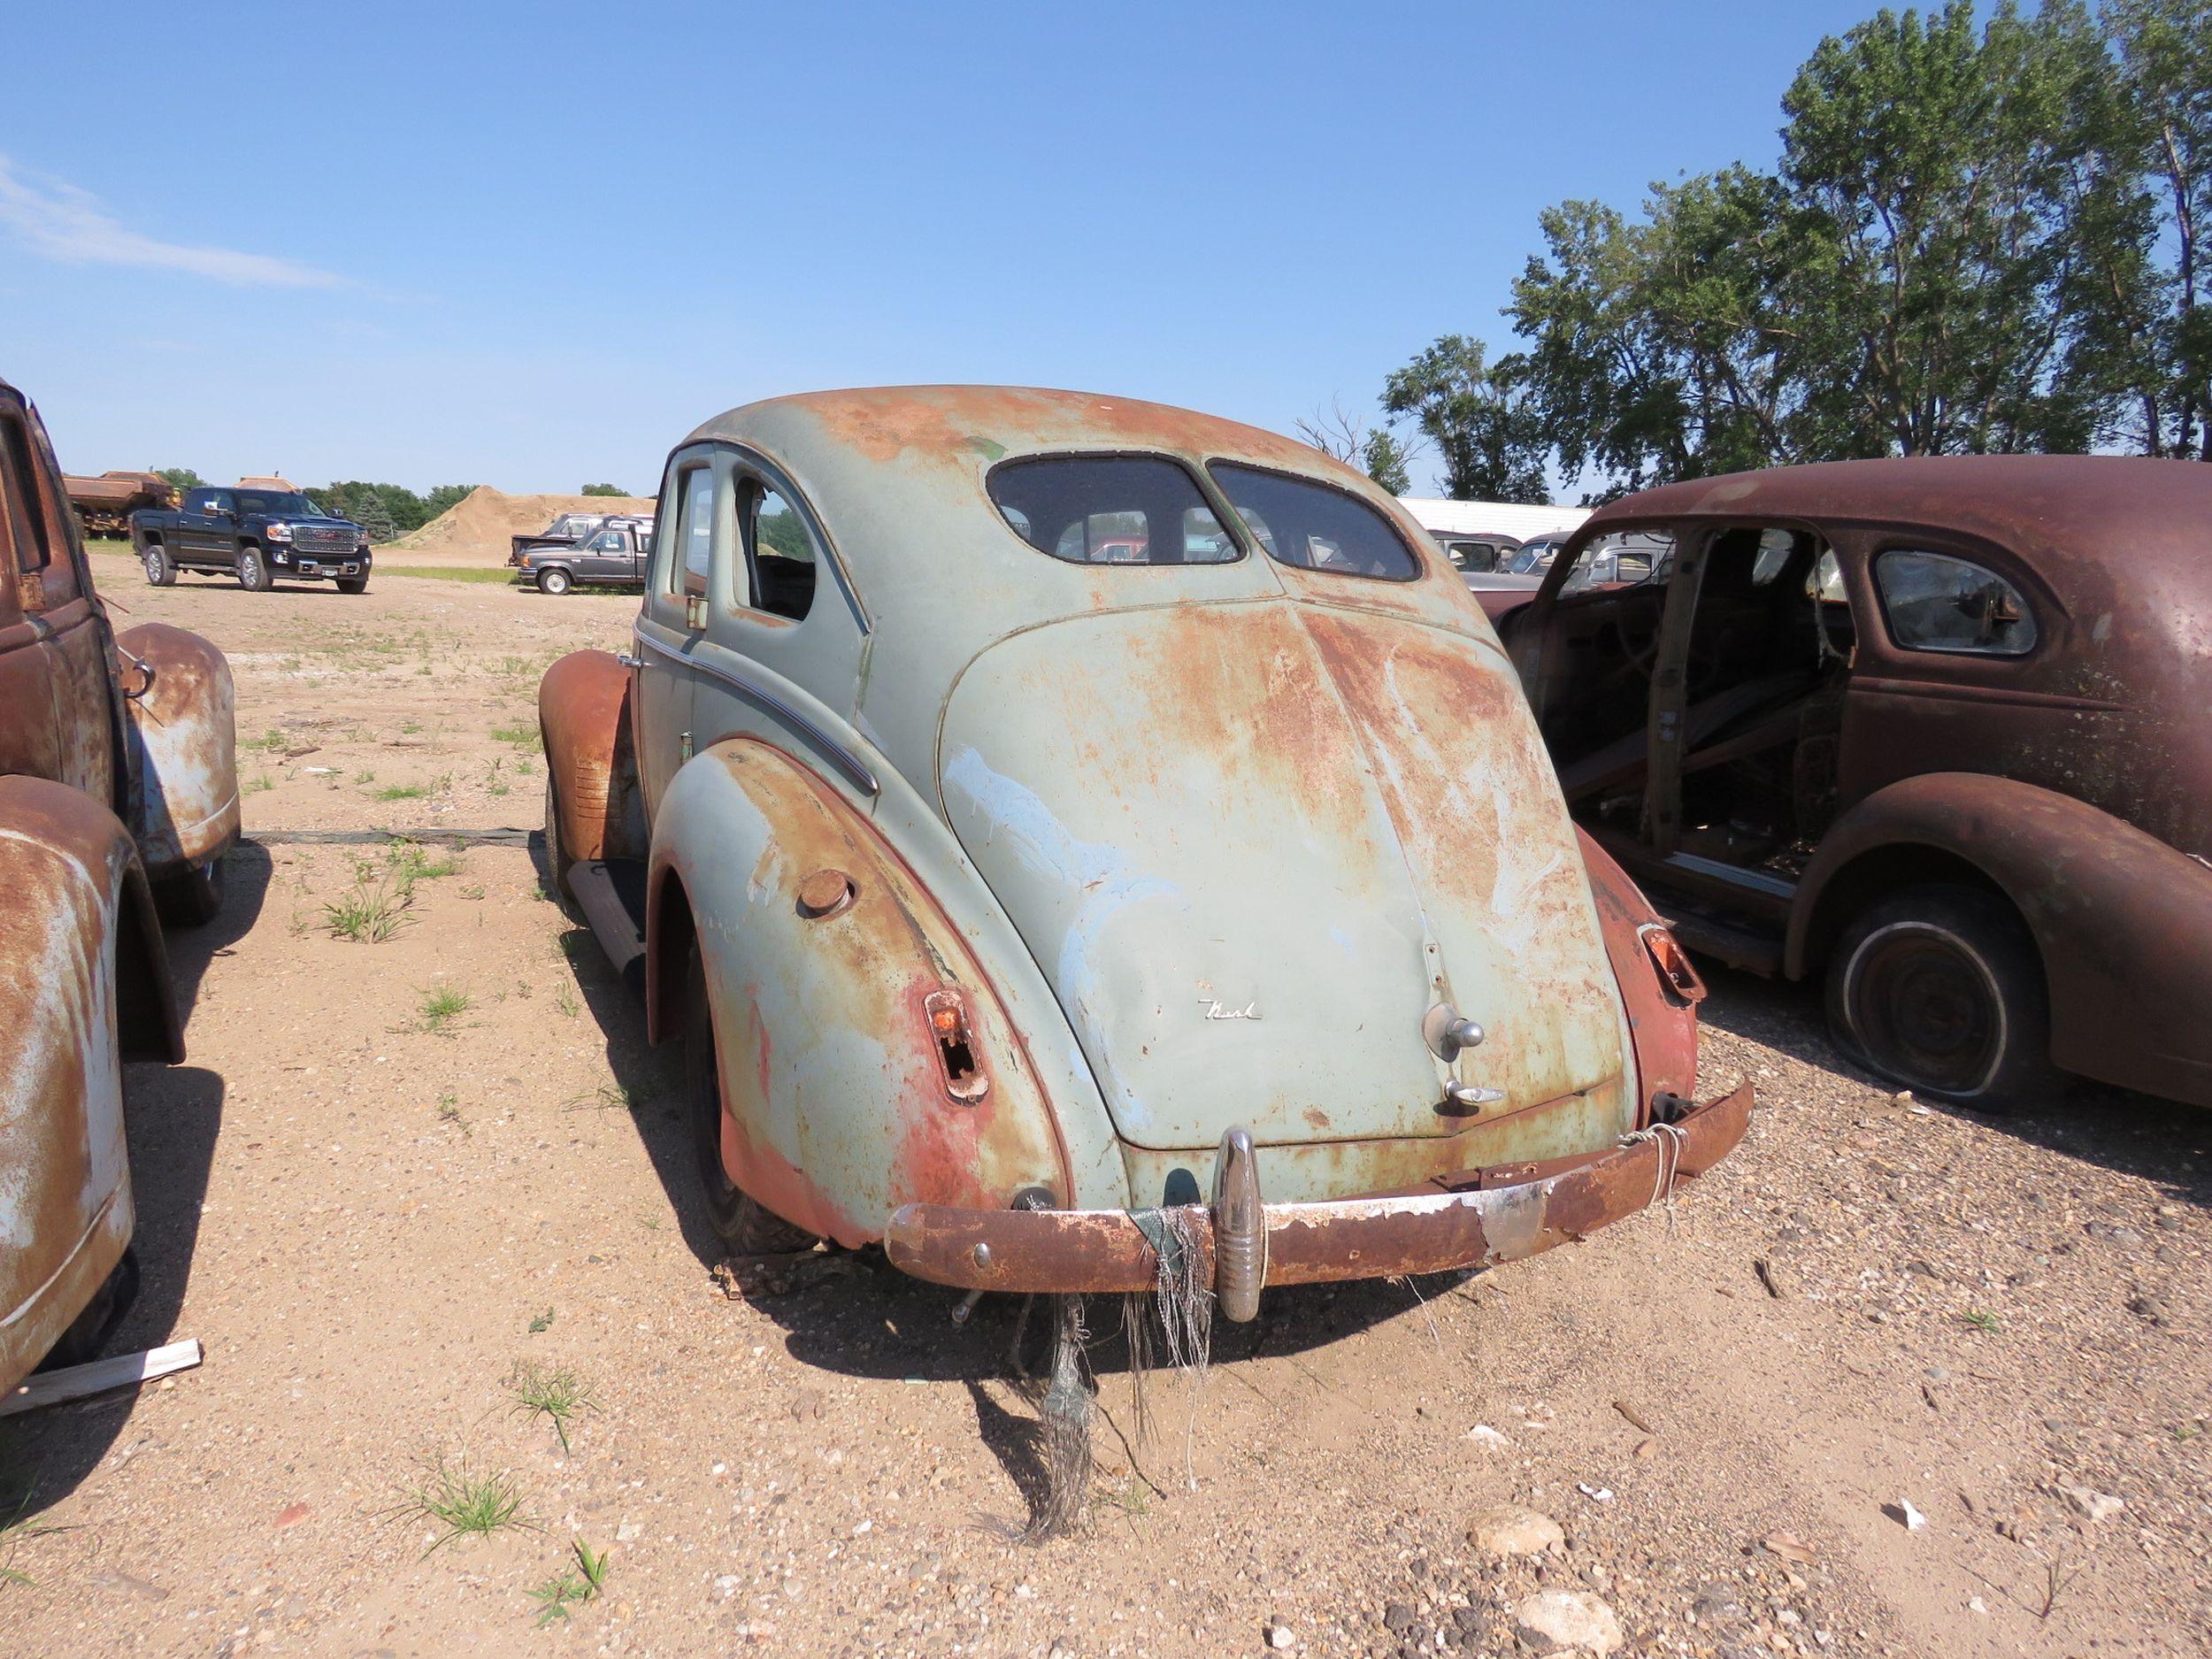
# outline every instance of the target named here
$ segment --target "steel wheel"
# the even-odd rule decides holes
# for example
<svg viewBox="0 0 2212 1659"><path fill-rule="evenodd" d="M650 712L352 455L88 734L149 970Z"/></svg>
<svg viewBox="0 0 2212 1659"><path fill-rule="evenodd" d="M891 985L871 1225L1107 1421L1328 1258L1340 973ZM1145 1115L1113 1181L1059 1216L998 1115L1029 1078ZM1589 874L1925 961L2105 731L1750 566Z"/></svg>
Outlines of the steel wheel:
<svg viewBox="0 0 2212 1659"><path fill-rule="evenodd" d="M2048 1059L2049 1018L2039 956L2024 922L2003 898L1977 889L1946 886L1905 889L1874 905L1847 926L1829 962L1828 1010L1832 1031L1840 1046L1883 1075L1932 1098L1993 1110L2056 1094L2062 1079Z"/></svg>

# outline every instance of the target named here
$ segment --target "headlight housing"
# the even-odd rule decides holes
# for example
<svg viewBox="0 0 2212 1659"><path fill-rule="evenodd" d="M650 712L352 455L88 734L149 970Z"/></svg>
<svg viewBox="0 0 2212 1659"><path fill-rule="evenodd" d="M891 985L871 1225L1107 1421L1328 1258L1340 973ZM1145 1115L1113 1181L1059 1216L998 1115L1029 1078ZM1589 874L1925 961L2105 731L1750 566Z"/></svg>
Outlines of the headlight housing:
<svg viewBox="0 0 2212 1659"><path fill-rule="evenodd" d="M265 526L265 534L270 541L277 542L289 542L293 538L293 528L287 523L273 523Z"/></svg>

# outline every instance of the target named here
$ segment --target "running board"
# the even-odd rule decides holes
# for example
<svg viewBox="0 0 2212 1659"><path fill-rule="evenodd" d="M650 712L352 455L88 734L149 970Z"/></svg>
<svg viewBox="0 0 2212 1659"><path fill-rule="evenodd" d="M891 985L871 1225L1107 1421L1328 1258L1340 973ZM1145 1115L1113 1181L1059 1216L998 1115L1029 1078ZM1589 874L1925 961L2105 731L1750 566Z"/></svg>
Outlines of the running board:
<svg viewBox="0 0 2212 1659"><path fill-rule="evenodd" d="M1678 941L1689 950L1765 977L1778 977L1783 967L1783 940L1778 934L1739 926L1667 902L1663 898L1655 901Z"/></svg>
<svg viewBox="0 0 2212 1659"><path fill-rule="evenodd" d="M643 996L647 875L646 866L637 860L595 861L580 862L569 867L568 889L618 978L637 995Z"/></svg>

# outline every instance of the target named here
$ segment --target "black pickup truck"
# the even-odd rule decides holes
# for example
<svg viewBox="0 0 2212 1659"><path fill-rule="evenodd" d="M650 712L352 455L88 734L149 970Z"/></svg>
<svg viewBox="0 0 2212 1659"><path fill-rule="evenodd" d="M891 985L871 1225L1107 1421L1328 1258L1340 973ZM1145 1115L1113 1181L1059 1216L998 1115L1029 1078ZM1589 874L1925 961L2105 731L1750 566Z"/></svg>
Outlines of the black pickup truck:
<svg viewBox="0 0 2212 1659"><path fill-rule="evenodd" d="M180 571L234 576L241 586L254 592L268 592L278 580L332 580L342 593L361 594L367 586L373 562L366 532L357 523L327 516L303 492L244 488L200 488L187 491L178 510L143 509L130 515L131 540L152 586L173 586Z"/></svg>

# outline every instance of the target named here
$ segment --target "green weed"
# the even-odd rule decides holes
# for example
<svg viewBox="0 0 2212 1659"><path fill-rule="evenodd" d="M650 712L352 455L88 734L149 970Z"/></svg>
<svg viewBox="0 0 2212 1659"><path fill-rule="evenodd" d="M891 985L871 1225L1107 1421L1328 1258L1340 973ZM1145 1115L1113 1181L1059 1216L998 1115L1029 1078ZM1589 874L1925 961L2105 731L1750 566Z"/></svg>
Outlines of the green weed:
<svg viewBox="0 0 2212 1659"><path fill-rule="evenodd" d="M2001 1331L2001 1323L1997 1314L1983 1310L1973 1310L1961 1316L1962 1323L1970 1328L1983 1333L1994 1333Z"/></svg>
<svg viewBox="0 0 2212 1659"><path fill-rule="evenodd" d="M592 1601L603 1594L609 1563L609 1551L594 1552L580 1539L572 1540L572 1551L575 1564L573 1571L564 1571L529 1593L539 1604L535 1623L541 1627L569 1617L569 1608Z"/></svg>
<svg viewBox="0 0 2212 1659"><path fill-rule="evenodd" d="M373 798L380 802L393 802L420 798L430 793L426 785L417 783L388 785L376 790Z"/></svg>
<svg viewBox="0 0 2212 1659"><path fill-rule="evenodd" d="M333 937L353 942L380 943L393 937L406 921L411 894L381 881L372 887L363 881L351 892L323 905L326 926Z"/></svg>
<svg viewBox="0 0 2212 1659"><path fill-rule="evenodd" d="M472 1001L467 991L449 986L439 986L424 991L418 1009L422 1029L434 1034L446 1033L452 1023L471 1008Z"/></svg>
<svg viewBox="0 0 2212 1659"><path fill-rule="evenodd" d="M549 1306L543 1312L532 1319L527 1325L528 1333L534 1334L541 1333L551 1327L555 1320L555 1310Z"/></svg>
<svg viewBox="0 0 2212 1659"><path fill-rule="evenodd" d="M449 1464L441 1458L424 1484L410 1494L406 1511L421 1515L444 1529L424 1551L426 1556L455 1540L466 1537L487 1537L506 1527L531 1525L523 1514L523 1499L511 1476L503 1471L487 1476L472 1475L461 1463Z"/></svg>
<svg viewBox="0 0 2212 1659"><path fill-rule="evenodd" d="M529 1361L518 1362L505 1385L515 1399L514 1410L522 1415L543 1415L554 1426L565 1454L572 1452L569 1429L582 1414L597 1409L588 1380L567 1366L553 1367Z"/></svg>

